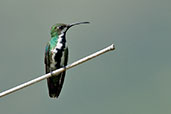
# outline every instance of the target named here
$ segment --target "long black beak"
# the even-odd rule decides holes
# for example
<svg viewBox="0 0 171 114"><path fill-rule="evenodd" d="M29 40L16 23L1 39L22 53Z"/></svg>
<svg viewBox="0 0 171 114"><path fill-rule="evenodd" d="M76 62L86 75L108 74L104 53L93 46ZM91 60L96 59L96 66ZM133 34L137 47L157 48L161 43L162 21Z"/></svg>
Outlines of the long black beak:
<svg viewBox="0 0 171 114"><path fill-rule="evenodd" d="M80 22L76 23L73 23L68 25L68 29L73 26L81 24L89 24L91 22Z"/></svg>

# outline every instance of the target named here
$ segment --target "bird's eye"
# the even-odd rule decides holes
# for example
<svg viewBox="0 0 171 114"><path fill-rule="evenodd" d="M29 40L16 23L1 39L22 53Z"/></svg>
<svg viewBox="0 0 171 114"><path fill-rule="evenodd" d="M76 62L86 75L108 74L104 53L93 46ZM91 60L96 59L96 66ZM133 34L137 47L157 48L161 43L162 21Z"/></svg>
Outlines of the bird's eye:
<svg viewBox="0 0 171 114"><path fill-rule="evenodd" d="M61 26L58 28L62 30L64 27L65 26Z"/></svg>

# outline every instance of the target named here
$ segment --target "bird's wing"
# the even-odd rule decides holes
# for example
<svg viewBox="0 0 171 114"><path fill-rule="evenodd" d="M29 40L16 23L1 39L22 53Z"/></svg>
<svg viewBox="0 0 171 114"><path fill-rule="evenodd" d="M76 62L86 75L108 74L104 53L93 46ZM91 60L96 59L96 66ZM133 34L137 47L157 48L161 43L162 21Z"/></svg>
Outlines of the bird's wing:
<svg viewBox="0 0 171 114"><path fill-rule="evenodd" d="M65 67L67 65L68 59L68 53L69 55L68 47L66 47L64 54L65 54L64 65Z"/></svg>
<svg viewBox="0 0 171 114"><path fill-rule="evenodd" d="M50 71L50 61L49 56L50 44L48 42L45 49L45 56L44 60L46 73L49 73Z"/></svg>

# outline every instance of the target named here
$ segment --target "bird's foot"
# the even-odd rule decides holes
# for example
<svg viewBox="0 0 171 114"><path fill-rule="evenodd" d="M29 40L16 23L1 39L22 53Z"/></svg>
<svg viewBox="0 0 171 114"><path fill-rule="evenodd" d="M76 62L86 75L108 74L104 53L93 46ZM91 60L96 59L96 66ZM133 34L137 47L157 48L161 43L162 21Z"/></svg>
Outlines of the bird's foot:
<svg viewBox="0 0 171 114"><path fill-rule="evenodd" d="M50 69L51 77L55 76L54 75L52 69L51 71Z"/></svg>

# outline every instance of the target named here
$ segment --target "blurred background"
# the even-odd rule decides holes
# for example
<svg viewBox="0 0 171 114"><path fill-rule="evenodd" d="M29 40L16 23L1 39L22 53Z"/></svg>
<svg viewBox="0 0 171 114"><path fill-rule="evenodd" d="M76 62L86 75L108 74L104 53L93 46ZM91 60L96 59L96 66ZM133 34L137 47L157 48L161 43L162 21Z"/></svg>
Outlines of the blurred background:
<svg viewBox="0 0 171 114"><path fill-rule="evenodd" d="M171 114L171 60L171 6L171 0L93 0L18 0L1 0L0 3L0 89L1 92L22 83L44 74L44 51L46 43L50 40L50 26L58 22L69 23L84 21L91 21L90 25L82 25L74 27L67 32L67 40L69 48L69 64L81 58L114 43L116 47L115 51L107 53L88 62L67 71L67 73L62 91L58 99L53 99L49 98L47 89L46 80L4 97L0 99L0 113L5 114L57 114Z"/></svg>

